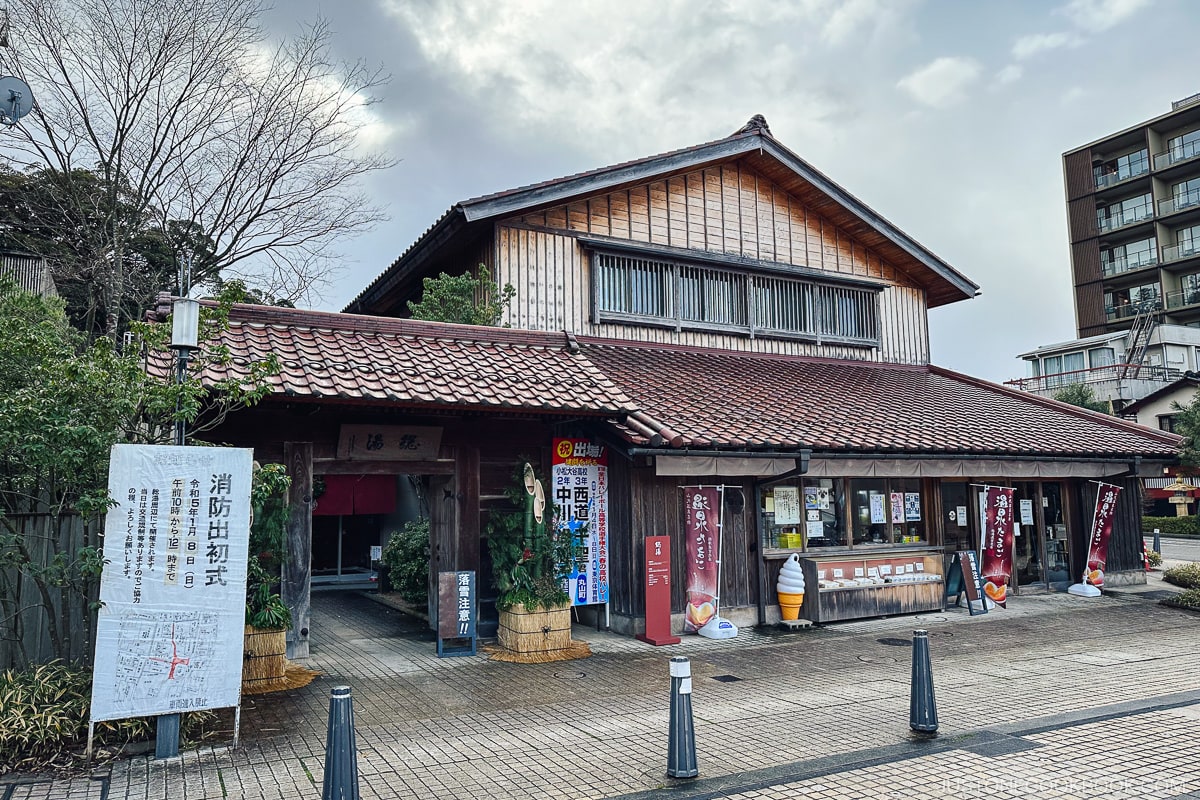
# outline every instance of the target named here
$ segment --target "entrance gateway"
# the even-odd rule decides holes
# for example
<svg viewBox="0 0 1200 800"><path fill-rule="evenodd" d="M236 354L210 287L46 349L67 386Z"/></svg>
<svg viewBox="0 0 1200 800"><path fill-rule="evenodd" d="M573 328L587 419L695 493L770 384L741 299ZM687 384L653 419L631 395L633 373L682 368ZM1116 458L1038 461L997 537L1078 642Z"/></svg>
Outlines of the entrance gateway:
<svg viewBox="0 0 1200 800"><path fill-rule="evenodd" d="M1052 589L1064 592L1073 581L1071 535L1072 521L1069 517L1064 483L1060 481L1000 481L1014 489L1013 585L1019 595L1021 587ZM978 488L965 481L943 481L940 490L943 520L944 551L947 556L957 550L980 551L981 505Z"/></svg>

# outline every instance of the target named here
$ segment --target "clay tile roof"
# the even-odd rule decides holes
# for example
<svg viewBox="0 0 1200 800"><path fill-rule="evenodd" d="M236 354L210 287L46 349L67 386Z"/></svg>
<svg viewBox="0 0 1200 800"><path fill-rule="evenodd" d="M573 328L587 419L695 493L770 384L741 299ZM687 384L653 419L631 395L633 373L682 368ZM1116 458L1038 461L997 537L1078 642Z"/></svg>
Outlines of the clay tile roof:
<svg viewBox="0 0 1200 800"><path fill-rule="evenodd" d="M317 399L396 403L407 405L506 408L524 411L619 416L634 409L630 399L581 354L569 352L566 335L256 306L235 306L220 342L230 349L230 363L209 369L202 376L207 382L248 376L250 363L274 353L280 364L280 372L269 380L276 394Z"/></svg>
<svg viewBox="0 0 1200 800"><path fill-rule="evenodd" d="M1069 457L1174 456L1180 437L933 367L915 367L630 344L579 337L582 352L640 406L623 433L633 441L648 441L636 426L639 421L678 434L674 446L705 448L750 447L875 453L1029 455Z"/></svg>

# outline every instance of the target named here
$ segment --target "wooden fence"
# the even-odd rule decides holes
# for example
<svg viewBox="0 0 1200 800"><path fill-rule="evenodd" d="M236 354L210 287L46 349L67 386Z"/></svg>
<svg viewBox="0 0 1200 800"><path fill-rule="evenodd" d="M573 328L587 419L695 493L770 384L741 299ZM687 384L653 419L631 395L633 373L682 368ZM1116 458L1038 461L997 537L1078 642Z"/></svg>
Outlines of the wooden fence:
<svg viewBox="0 0 1200 800"><path fill-rule="evenodd" d="M58 658L88 664L93 659L96 613L92 607L98 596L99 578L87 580L82 591L54 586L53 575L64 570L71 572L80 548L90 545L101 546L99 534L102 524L74 514L19 514L5 517L0 523L0 533L18 535L30 559L28 564L0 569L0 669L20 668Z"/></svg>

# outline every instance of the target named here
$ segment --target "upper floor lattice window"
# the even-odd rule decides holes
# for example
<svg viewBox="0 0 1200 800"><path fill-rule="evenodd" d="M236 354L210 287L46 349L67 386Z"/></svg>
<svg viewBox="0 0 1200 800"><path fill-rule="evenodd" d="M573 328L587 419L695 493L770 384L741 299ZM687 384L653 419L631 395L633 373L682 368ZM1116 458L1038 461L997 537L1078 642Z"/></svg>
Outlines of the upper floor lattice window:
<svg viewBox="0 0 1200 800"><path fill-rule="evenodd" d="M823 283L818 280L755 273L632 256L594 252L594 310L598 320L670 326L679 329L703 329L743 333L752 336L774 336L839 342L864 346L879 346L878 289Z"/></svg>

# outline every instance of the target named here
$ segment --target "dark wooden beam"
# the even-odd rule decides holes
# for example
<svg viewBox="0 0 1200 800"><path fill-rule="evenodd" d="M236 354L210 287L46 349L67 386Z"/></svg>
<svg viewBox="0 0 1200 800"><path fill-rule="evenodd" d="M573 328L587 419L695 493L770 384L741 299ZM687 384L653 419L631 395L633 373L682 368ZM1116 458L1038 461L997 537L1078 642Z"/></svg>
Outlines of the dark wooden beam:
<svg viewBox="0 0 1200 800"><path fill-rule="evenodd" d="M287 633L287 658L295 660L308 658L311 614L312 488L313 471L312 444L307 442L284 442L284 460L291 482L288 494L290 516L287 525L286 555L283 565L281 595L292 616L292 627Z"/></svg>
<svg viewBox="0 0 1200 800"><path fill-rule="evenodd" d="M473 570L478 574L480 565L480 451L477 446L467 445L458 448L457 461L458 495L458 537L456 565L457 570Z"/></svg>

